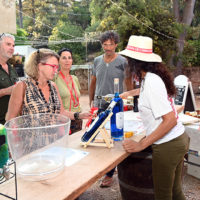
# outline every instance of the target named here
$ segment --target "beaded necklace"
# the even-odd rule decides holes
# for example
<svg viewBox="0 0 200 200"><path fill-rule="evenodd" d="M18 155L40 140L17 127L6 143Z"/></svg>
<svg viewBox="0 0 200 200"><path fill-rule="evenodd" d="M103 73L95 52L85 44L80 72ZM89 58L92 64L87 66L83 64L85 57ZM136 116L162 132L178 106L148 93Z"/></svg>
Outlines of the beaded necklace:
<svg viewBox="0 0 200 200"><path fill-rule="evenodd" d="M51 87L50 81L47 81L48 87L49 85L50 97L52 98L53 108L53 113L55 113L56 109L54 95L53 91ZM40 95L41 96L43 101L44 101L47 106L48 110L49 113L50 111L50 106L48 102L46 100L42 91L39 87L39 85L38 81L35 81L36 84L38 88Z"/></svg>

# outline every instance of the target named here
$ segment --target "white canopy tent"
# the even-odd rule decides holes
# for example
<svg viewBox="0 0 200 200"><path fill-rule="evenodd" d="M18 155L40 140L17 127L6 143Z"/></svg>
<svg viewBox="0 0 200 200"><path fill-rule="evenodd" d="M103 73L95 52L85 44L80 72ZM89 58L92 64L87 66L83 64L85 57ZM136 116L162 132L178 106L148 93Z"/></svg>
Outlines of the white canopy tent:
<svg viewBox="0 0 200 200"><path fill-rule="evenodd" d="M25 45L21 46L15 46L14 51L14 55L20 55L25 56L25 59L28 58L29 55L33 52L37 50L37 49L34 48L29 45Z"/></svg>

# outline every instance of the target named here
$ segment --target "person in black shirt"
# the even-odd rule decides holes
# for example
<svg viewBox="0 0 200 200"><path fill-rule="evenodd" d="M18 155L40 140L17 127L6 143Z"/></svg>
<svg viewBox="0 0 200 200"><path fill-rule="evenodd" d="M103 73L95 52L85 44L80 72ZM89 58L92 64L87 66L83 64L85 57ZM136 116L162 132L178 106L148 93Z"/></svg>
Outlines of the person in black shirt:
<svg viewBox="0 0 200 200"><path fill-rule="evenodd" d="M14 36L4 33L0 35L0 124L4 124L5 122L5 116L8 108L8 104L10 97L11 93L15 83L17 82L18 76L15 70L8 62L9 59L13 56L15 43L14 44L15 39Z"/></svg>
<svg viewBox="0 0 200 200"><path fill-rule="evenodd" d="M16 60L16 62L14 66L15 69L19 77L24 77L24 71L22 62L20 60Z"/></svg>

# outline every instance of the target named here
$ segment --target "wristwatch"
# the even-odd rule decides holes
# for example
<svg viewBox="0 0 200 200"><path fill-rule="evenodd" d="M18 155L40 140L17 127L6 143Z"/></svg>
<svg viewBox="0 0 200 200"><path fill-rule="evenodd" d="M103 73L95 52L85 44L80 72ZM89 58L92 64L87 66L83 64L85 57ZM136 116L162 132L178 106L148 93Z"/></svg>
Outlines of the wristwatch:
<svg viewBox="0 0 200 200"><path fill-rule="evenodd" d="M77 120L79 119L79 112L75 112L74 115L74 119Z"/></svg>

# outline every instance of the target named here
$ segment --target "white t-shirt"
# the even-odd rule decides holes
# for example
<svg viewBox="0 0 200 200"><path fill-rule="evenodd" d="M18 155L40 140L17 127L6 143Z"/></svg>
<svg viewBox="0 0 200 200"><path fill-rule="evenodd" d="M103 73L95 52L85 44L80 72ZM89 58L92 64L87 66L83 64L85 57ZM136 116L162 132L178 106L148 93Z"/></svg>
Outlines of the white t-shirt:
<svg viewBox="0 0 200 200"><path fill-rule="evenodd" d="M150 135L160 124L162 121L162 116L174 110L177 117L176 109L173 109L174 104L173 101L171 106L171 102L168 99L167 91L164 83L161 78L157 75L153 73L147 72L147 73L141 85L139 100L139 104L138 105L141 118L146 129L146 135ZM184 128L184 127L180 121L178 121L176 126L171 129L166 135L154 143L155 144L159 144L170 141L171 140L183 134L185 129Z"/></svg>

